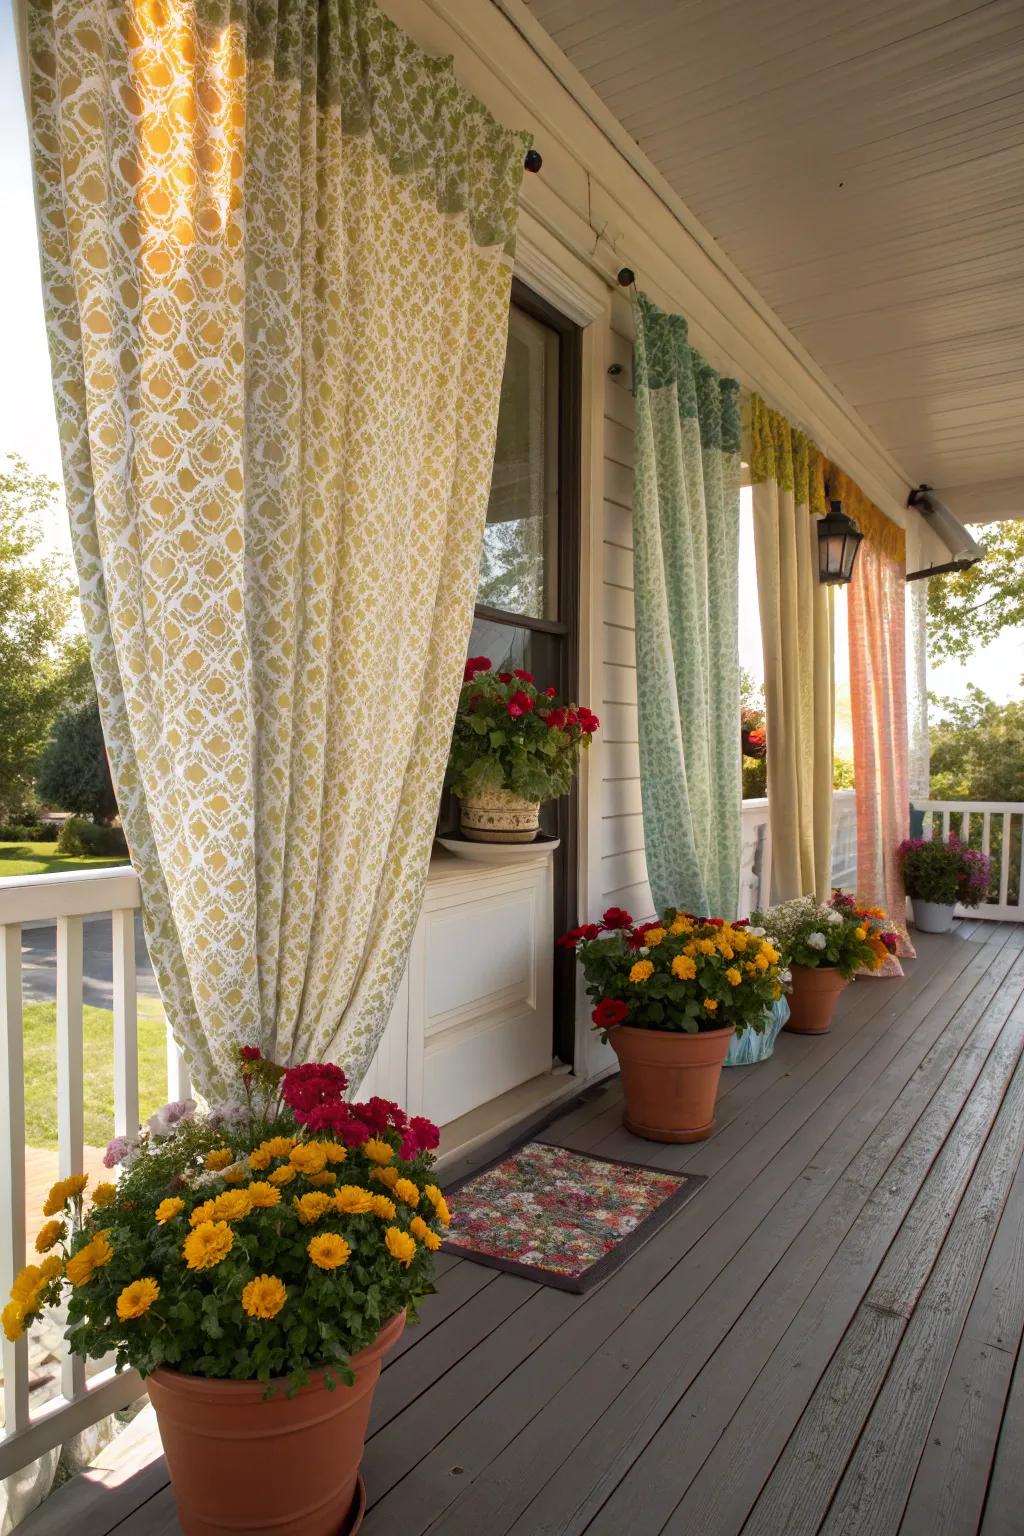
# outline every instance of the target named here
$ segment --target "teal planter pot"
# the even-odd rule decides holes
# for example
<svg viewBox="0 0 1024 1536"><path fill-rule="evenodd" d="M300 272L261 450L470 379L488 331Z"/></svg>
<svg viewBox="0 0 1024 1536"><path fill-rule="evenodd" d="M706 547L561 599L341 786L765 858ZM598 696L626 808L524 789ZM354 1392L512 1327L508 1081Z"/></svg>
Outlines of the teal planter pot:
<svg viewBox="0 0 1024 1536"><path fill-rule="evenodd" d="M787 997L782 996L772 1005L770 1021L762 1032L748 1029L735 1033L731 1041L724 1063L725 1067L753 1064L770 1058L773 1054L777 1037L791 1014Z"/></svg>

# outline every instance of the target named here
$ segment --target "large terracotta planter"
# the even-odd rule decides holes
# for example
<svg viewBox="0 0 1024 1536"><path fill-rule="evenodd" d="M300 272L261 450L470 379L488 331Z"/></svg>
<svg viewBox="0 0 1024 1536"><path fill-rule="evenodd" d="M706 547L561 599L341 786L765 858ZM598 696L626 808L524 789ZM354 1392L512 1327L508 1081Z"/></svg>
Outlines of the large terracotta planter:
<svg viewBox="0 0 1024 1536"><path fill-rule="evenodd" d="M785 1027L787 1031L800 1034L824 1034L830 1030L834 1011L839 996L848 984L835 966L807 967L796 964L791 966L792 986L789 998L790 1017Z"/></svg>
<svg viewBox="0 0 1024 1536"><path fill-rule="evenodd" d="M274 1395L267 1400L264 1383L216 1380L158 1368L146 1380L162 1438L183 1536L233 1536L256 1531L262 1536L350 1536L361 1524L365 1502L358 1474L373 1395L384 1354L397 1340L406 1324L404 1312L387 1324L372 1345L350 1359L356 1383L327 1390L320 1372L289 1400L286 1381L276 1382Z"/></svg>
<svg viewBox="0 0 1024 1536"><path fill-rule="evenodd" d="M506 789L502 789L482 794L466 796L461 802L460 823L463 836L472 841L499 843L525 843L535 841L538 835L540 802L528 800Z"/></svg>
<svg viewBox="0 0 1024 1536"><path fill-rule="evenodd" d="M715 1128L714 1110L723 1063L733 1032L732 1027L697 1033L645 1029L621 1025L608 1029L608 1040L618 1055L626 1107L623 1123L630 1132L646 1139L663 1142L685 1143L706 1139Z"/></svg>

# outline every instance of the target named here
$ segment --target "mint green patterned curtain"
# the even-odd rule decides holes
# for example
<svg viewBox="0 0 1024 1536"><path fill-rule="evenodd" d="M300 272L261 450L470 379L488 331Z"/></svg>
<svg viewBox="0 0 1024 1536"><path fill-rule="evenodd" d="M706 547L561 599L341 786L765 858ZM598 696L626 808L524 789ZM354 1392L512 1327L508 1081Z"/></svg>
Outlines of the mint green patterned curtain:
<svg viewBox="0 0 1024 1536"><path fill-rule="evenodd" d="M664 313L642 294L635 299L634 389L636 397L634 519L634 565L640 761L647 866L657 909L670 905L703 915L735 917L739 900L741 785L739 722L738 606L740 432L739 387L735 380L723 378L689 345L685 318Z"/></svg>

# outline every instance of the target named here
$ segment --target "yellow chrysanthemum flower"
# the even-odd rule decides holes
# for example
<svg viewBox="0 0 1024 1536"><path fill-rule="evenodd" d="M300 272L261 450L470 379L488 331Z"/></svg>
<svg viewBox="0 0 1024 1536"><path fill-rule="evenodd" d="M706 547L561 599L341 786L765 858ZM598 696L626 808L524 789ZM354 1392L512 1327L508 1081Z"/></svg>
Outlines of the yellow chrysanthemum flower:
<svg viewBox="0 0 1024 1536"><path fill-rule="evenodd" d="M362 1151L372 1162L382 1165L390 1164L394 1157L394 1151L390 1144L380 1138L371 1138L363 1144Z"/></svg>
<svg viewBox="0 0 1024 1536"><path fill-rule="evenodd" d="M35 1242L35 1248L38 1253L46 1253L59 1241L64 1231L64 1227L61 1221L54 1219L45 1223L37 1235Z"/></svg>
<svg viewBox="0 0 1024 1536"><path fill-rule="evenodd" d="M725 978L730 985L734 987L741 985L742 977L740 971L735 967L730 967L725 972Z"/></svg>
<svg viewBox="0 0 1024 1536"><path fill-rule="evenodd" d="M395 1219L397 1211L396 1204L385 1195L373 1195L372 1200L372 1211L375 1216L389 1221Z"/></svg>
<svg viewBox="0 0 1024 1536"><path fill-rule="evenodd" d="M43 1259L39 1267L40 1280L42 1284L48 1283L53 1278L63 1273L64 1267L62 1257L52 1254ZM104 1232L98 1235L106 1240L108 1233Z"/></svg>
<svg viewBox="0 0 1024 1536"><path fill-rule="evenodd" d="M271 1161L271 1155L266 1149L265 1144L255 1149L249 1154L247 1159L250 1170L260 1172L268 1169Z"/></svg>
<svg viewBox="0 0 1024 1536"><path fill-rule="evenodd" d="M58 1181L51 1187L43 1208L43 1215L47 1217L53 1216L60 1212L69 1201L78 1198L84 1191L88 1182L88 1175L78 1174Z"/></svg>
<svg viewBox="0 0 1024 1536"><path fill-rule="evenodd" d="M268 1181L257 1181L247 1185L247 1191L254 1209L272 1208L281 1202L281 1193L279 1189Z"/></svg>
<svg viewBox="0 0 1024 1536"><path fill-rule="evenodd" d="M767 942L762 946L761 955L770 964L775 964L779 962L781 955L779 951Z"/></svg>
<svg viewBox="0 0 1024 1536"><path fill-rule="evenodd" d="M291 1137L277 1136L262 1142L259 1150L265 1151L270 1158L288 1157L295 1144L295 1139Z"/></svg>
<svg viewBox="0 0 1024 1536"><path fill-rule="evenodd" d="M703 1002L703 1006L708 1013L713 1013L717 1011L719 1005L716 1000L709 998L705 998Z"/></svg>
<svg viewBox="0 0 1024 1536"><path fill-rule="evenodd" d="M642 983L649 979L655 969L654 964L648 960L644 959L634 963L629 974L629 981L636 983Z"/></svg>
<svg viewBox="0 0 1024 1536"><path fill-rule="evenodd" d="M117 1185L111 1182L100 1182L95 1187L92 1194L92 1203L94 1208L101 1209L111 1204L117 1198Z"/></svg>
<svg viewBox="0 0 1024 1536"><path fill-rule="evenodd" d="M692 980L696 974L696 963L691 956L683 954L675 957L672 962L671 969L674 975L680 980Z"/></svg>
<svg viewBox="0 0 1024 1536"><path fill-rule="evenodd" d="M227 1167L234 1161L234 1154L229 1148L216 1148L207 1153L204 1162L205 1169L212 1171L218 1171Z"/></svg>
<svg viewBox="0 0 1024 1536"><path fill-rule="evenodd" d="M734 949L729 943L719 943L719 951L723 959L730 961L734 958Z"/></svg>
<svg viewBox="0 0 1024 1536"><path fill-rule="evenodd" d="M782 994L782 987L780 983L776 981L772 985L770 994L773 999L777 1000Z"/></svg>
<svg viewBox="0 0 1024 1536"><path fill-rule="evenodd" d="M224 1192L213 1200L213 1213L212 1220L231 1222L242 1220L252 1210L252 1201L246 1189L233 1189Z"/></svg>
<svg viewBox="0 0 1024 1536"><path fill-rule="evenodd" d="M742 953L746 951L751 941L745 933L741 930L733 931L731 942L733 947L737 953Z"/></svg>
<svg viewBox="0 0 1024 1536"><path fill-rule="evenodd" d="M211 1199L194 1208L190 1216L190 1225L194 1228L205 1222L213 1221L216 1207L215 1201Z"/></svg>
<svg viewBox="0 0 1024 1536"><path fill-rule="evenodd" d="M332 1171L326 1170L317 1174L308 1175L308 1182L318 1189L330 1187L336 1184L337 1180L337 1175Z"/></svg>
<svg viewBox="0 0 1024 1536"><path fill-rule="evenodd" d="M424 1193L433 1206L437 1218L443 1226L448 1227L451 1219L448 1205L442 1192L439 1187L433 1184L427 1184L424 1189Z"/></svg>
<svg viewBox="0 0 1024 1536"><path fill-rule="evenodd" d="M385 1237L386 1247L391 1255L406 1268L410 1266L416 1254L417 1249L415 1240L407 1233L394 1226L386 1228Z"/></svg>
<svg viewBox="0 0 1024 1536"><path fill-rule="evenodd" d="M762 973L768 970L771 962L766 954L763 950L755 956L754 963L755 969Z"/></svg>
<svg viewBox="0 0 1024 1536"><path fill-rule="evenodd" d="M247 1164L238 1163L224 1170L223 1179L230 1186L238 1186L244 1183L249 1177L249 1170Z"/></svg>
<svg viewBox="0 0 1024 1536"><path fill-rule="evenodd" d="M347 1160L348 1155L347 1148L343 1145L339 1143L331 1141L322 1143L329 1163L341 1163Z"/></svg>
<svg viewBox="0 0 1024 1536"><path fill-rule="evenodd" d="M371 1192L357 1185L347 1184L339 1187L334 1196L333 1203L336 1210L343 1214L358 1215L372 1213L374 1197Z"/></svg>
<svg viewBox="0 0 1024 1536"><path fill-rule="evenodd" d="M154 1213L155 1219L158 1224L163 1224L179 1215L184 1208L184 1201L177 1197L169 1197L161 1201Z"/></svg>
<svg viewBox="0 0 1024 1536"><path fill-rule="evenodd" d="M867 930L862 926L858 926L854 931L854 935L858 940L863 941L867 936Z"/></svg>
<svg viewBox="0 0 1024 1536"><path fill-rule="evenodd" d="M393 1194L406 1205L413 1207L418 1206L420 1198L420 1190L414 1182L405 1178L398 1178L393 1187Z"/></svg>
<svg viewBox="0 0 1024 1536"><path fill-rule="evenodd" d="M398 1170L393 1167L382 1168L378 1167L370 1171L369 1178L374 1181L384 1184L387 1188L392 1189L400 1176Z"/></svg>
<svg viewBox="0 0 1024 1536"><path fill-rule="evenodd" d="M437 1251L442 1246L442 1238L434 1232L420 1216L415 1216L410 1223L410 1232L430 1251Z"/></svg>
<svg viewBox="0 0 1024 1536"><path fill-rule="evenodd" d="M17 1274L11 1288L11 1299L21 1304L26 1312L32 1310L42 1283L42 1266L26 1265Z"/></svg>
<svg viewBox="0 0 1024 1536"><path fill-rule="evenodd" d="M318 1142L301 1143L294 1147L289 1155L291 1165L298 1171L305 1174L316 1174L321 1172L325 1169L327 1161L327 1155L323 1144Z"/></svg>
<svg viewBox="0 0 1024 1536"><path fill-rule="evenodd" d="M674 919L668 931L672 934L677 936L692 931L693 925L691 921L681 914Z"/></svg>
<svg viewBox="0 0 1024 1536"><path fill-rule="evenodd" d="M69 1259L65 1272L67 1280L77 1288L87 1283L97 1269L107 1264L113 1258L113 1250L105 1234L99 1232L92 1240Z"/></svg>
<svg viewBox="0 0 1024 1536"><path fill-rule="evenodd" d="M347 1263L351 1253L350 1245L340 1235L333 1233L325 1233L313 1237L307 1246L307 1251L312 1262L319 1268L326 1270L332 1270Z"/></svg>
<svg viewBox="0 0 1024 1536"><path fill-rule="evenodd" d="M290 1182L298 1176L295 1168L289 1164L284 1164L269 1174L269 1182L277 1186L283 1186Z"/></svg>
<svg viewBox="0 0 1024 1536"><path fill-rule="evenodd" d="M120 1292L116 1304L117 1317L123 1321L135 1319L144 1315L158 1298L160 1294L159 1284L151 1277L144 1277L128 1285Z"/></svg>
<svg viewBox="0 0 1024 1536"><path fill-rule="evenodd" d="M707 956L714 954L716 947L715 943L711 940L707 939L700 939L694 942L697 953Z"/></svg>
<svg viewBox="0 0 1024 1536"><path fill-rule="evenodd" d="M231 1250L234 1240L232 1229L226 1222L206 1221L195 1227L185 1240L182 1252L189 1269L204 1270L214 1267L221 1262Z"/></svg>
<svg viewBox="0 0 1024 1536"><path fill-rule="evenodd" d="M17 1301L11 1299L4 1307L0 1319L5 1337L11 1342L15 1342L23 1336L26 1312L24 1305Z"/></svg>
<svg viewBox="0 0 1024 1536"><path fill-rule="evenodd" d="M329 1196L319 1191L313 1191L294 1198L292 1204L302 1224L309 1224L320 1219L333 1203Z"/></svg>
<svg viewBox="0 0 1024 1536"><path fill-rule="evenodd" d="M280 1312L287 1298L287 1289L279 1278L264 1274L253 1279L246 1284L241 1295L241 1300L244 1311L251 1317L266 1320L272 1319Z"/></svg>
<svg viewBox="0 0 1024 1536"><path fill-rule="evenodd" d="M661 944L667 935L667 930L662 927L656 927L647 930L644 936L644 943L649 947L656 947Z"/></svg>

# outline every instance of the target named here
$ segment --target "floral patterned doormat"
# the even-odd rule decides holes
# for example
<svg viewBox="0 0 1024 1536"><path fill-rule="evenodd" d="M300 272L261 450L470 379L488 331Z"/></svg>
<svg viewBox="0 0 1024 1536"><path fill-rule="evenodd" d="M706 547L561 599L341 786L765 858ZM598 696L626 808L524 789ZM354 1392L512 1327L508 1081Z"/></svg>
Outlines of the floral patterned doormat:
<svg viewBox="0 0 1024 1536"><path fill-rule="evenodd" d="M443 1246L446 1251L565 1290L582 1293L615 1270L697 1191L704 1177L589 1155L556 1145L530 1141L445 1190L452 1209L452 1223Z"/></svg>

